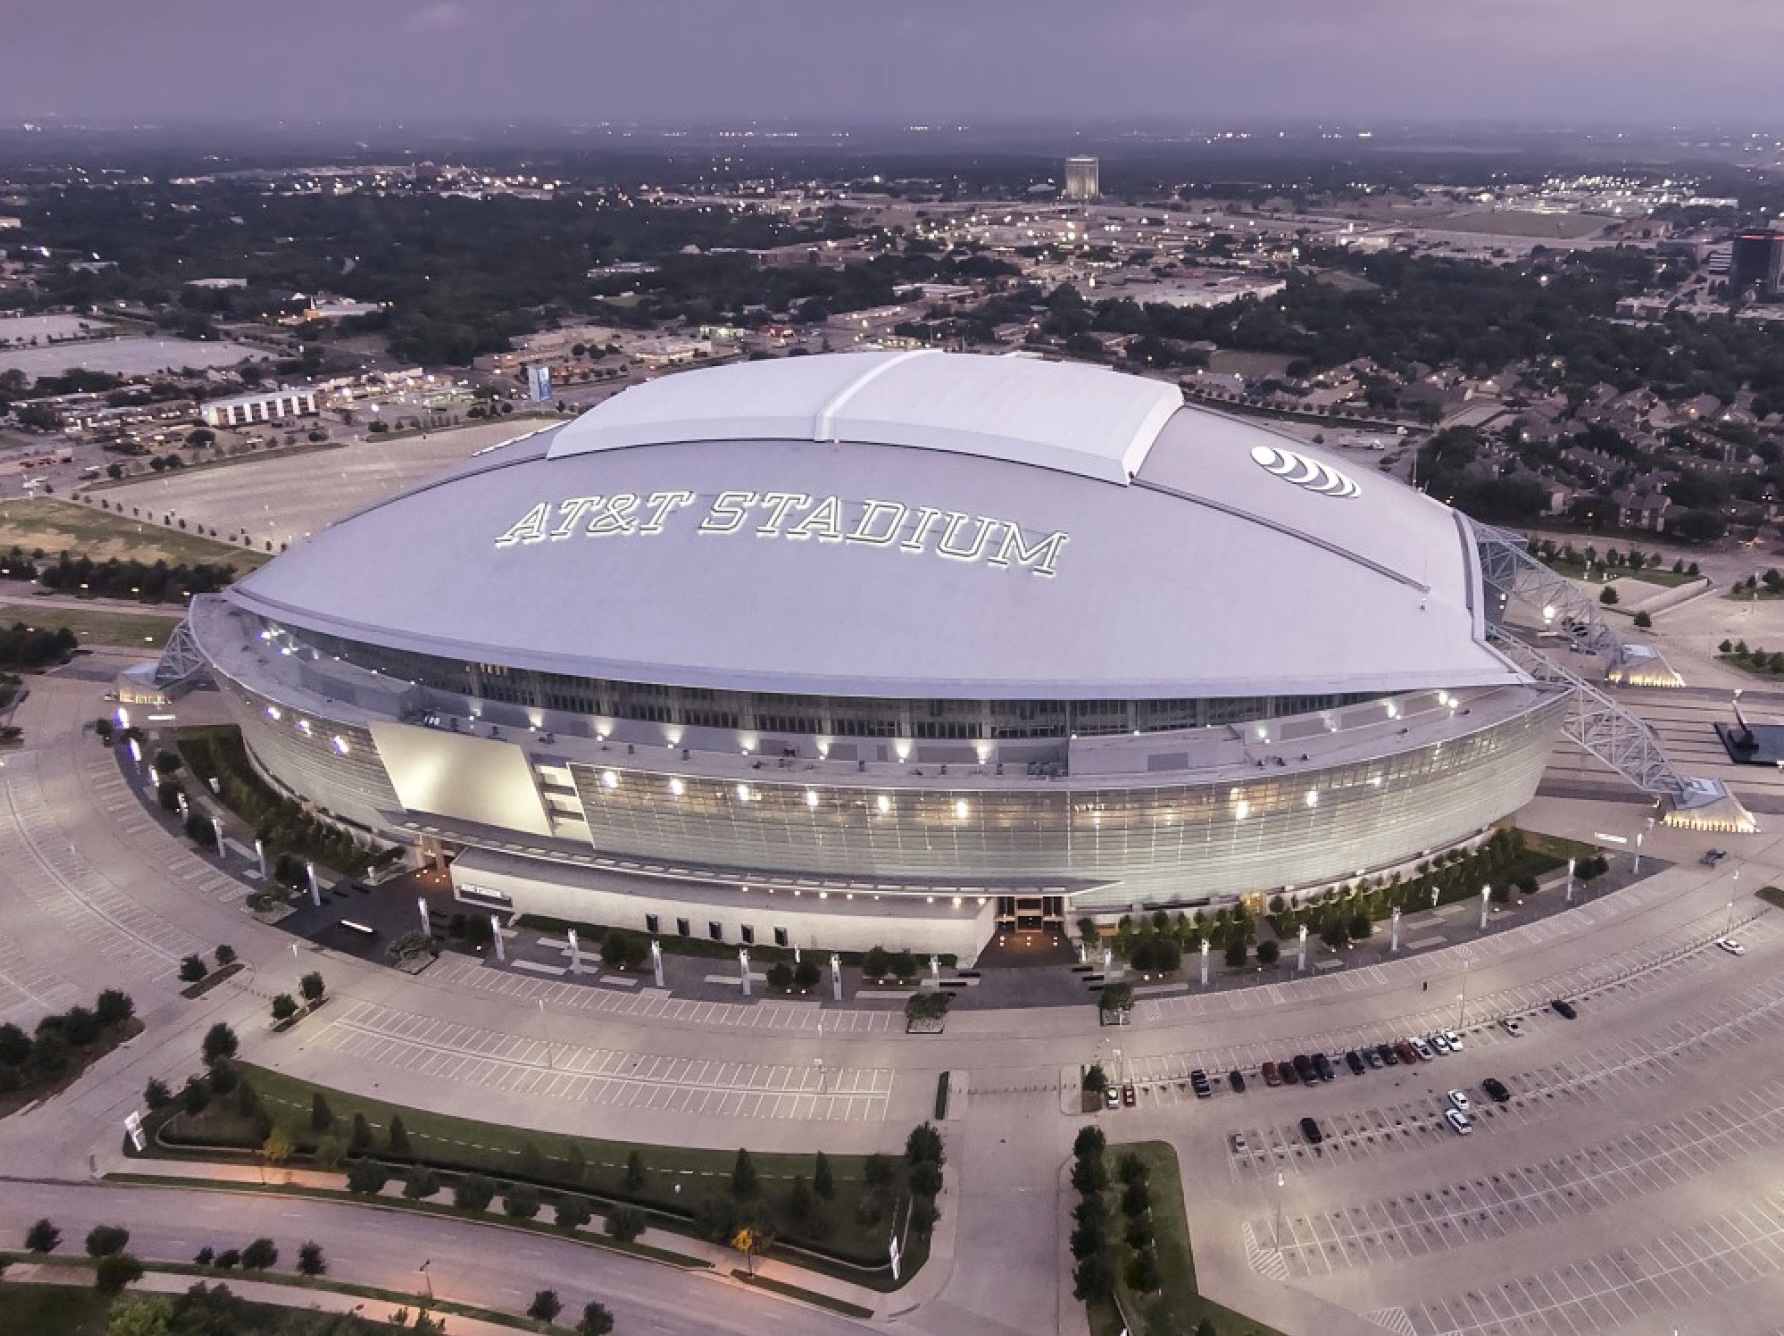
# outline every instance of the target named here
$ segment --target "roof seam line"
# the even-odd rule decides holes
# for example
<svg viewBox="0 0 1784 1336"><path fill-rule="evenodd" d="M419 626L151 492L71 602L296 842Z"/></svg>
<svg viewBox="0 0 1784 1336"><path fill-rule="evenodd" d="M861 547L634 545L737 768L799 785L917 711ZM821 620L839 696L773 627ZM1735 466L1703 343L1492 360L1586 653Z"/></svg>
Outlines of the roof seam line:
<svg viewBox="0 0 1784 1336"><path fill-rule="evenodd" d="M881 361L848 384L819 409L814 418L813 442L833 440L835 419L856 395L884 373L917 358L940 355L937 349L913 349L894 357Z"/></svg>

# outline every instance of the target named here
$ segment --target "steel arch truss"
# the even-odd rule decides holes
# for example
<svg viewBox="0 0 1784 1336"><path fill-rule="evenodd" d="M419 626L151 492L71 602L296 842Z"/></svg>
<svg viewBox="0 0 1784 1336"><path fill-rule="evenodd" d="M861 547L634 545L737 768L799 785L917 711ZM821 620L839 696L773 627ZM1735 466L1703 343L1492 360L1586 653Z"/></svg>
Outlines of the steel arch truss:
<svg viewBox="0 0 1784 1336"><path fill-rule="evenodd" d="M207 664L200 650L188 618L182 620L172 632L155 669L153 680L157 687L167 690L190 685L206 671Z"/></svg>

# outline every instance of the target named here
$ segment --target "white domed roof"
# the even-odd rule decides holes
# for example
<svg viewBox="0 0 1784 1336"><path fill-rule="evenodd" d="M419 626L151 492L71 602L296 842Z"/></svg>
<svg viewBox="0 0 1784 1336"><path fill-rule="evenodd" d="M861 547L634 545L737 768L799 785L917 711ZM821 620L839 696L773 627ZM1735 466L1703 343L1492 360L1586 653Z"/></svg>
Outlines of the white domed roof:
<svg viewBox="0 0 1784 1336"><path fill-rule="evenodd" d="M754 691L868 696L1072 699L1284 695L1462 686L1521 680L1516 670L1483 643L1472 542L1461 519L1439 503L1267 429L1183 404L1172 386L1092 368L997 356L852 354L755 363L679 374L623 393L575 421L491 453L452 475L334 524L232 587L231 600L273 619L354 639L481 663L619 680Z"/></svg>

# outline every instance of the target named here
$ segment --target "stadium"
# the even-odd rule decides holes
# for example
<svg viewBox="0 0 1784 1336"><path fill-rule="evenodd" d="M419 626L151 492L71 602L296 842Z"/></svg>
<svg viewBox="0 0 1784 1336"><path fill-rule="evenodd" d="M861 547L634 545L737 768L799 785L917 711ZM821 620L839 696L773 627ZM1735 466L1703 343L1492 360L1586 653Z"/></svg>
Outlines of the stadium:
<svg viewBox="0 0 1784 1336"><path fill-rule="evenodd" d="M443 863L467 906L722 940L854 950L878 944L973 957L994 934L1158 907L1205 906L1389 873L1479 836L1534 795L1572 693L1518 665L1489 634L1497 603L1483 582L1482 532L1439 502L1271 430L1189 405L1172 384L1040 359L912 352L798 357L692 371L641 385L319 532L221 594L197 600L186 627L266 778L352 831Z"/></svg>

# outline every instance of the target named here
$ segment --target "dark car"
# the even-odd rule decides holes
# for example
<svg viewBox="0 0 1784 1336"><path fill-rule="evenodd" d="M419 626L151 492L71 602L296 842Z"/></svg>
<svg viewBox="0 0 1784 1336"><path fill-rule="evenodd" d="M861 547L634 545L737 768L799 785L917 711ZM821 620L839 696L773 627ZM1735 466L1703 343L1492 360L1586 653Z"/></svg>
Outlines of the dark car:
<svg viewBox="0 0 1784 1336"><path fill-rule="evenodd" d="M1510 1097L1510 1092L1503 1082L1496 1078L1490 1077L1482 1080L1482 1088L1495 1103L1506 1103Z"/></svg>
<svg viewBox="0 0 1784 1336"><path fill-rule="evenodd" d="M1330 1082L1334 1079L1335 1073L1332 1064L1324 1053L1317 1053L1312 1056L1313 1067L1319 1079L1323 1082Z"/></svg>
<svg viewBox="0 0 1784 1336"><path fill-rule="evenodd" d="M1418 1054L1407 1041L1400 1041L1394 1044L1393 1049L1401 1063L1407 1065L1416 1065L1419 1060Z"/></svg>
<svg viewBox="0 0 1784 1336"><path fill-rule="evenodd" d="M1245 1079L1239 1070L1235 1069L1229 1072L1227 1080L1231 1090L1235 1093L1244 1093L1246 1089Z"/></svg>
<svg viewBox="0 0 1784 1336"><path fill-rule="evenodd" d="M1190 1072L1190 1081L1195 1094L1198 1099L1211 1098L1212 1090L1205 1071L1197 1069Z"/></svg>
<svg viewBox="0 0 1784 1336"><path fill-rule="evenodd" d="M1354 1074L1362 1075L1366 1069L1366 1063L1357 1050L1349 1050L1345 1055L1346 1064Z"/></svg>
<svg viewBox="0 0 1784 1336"><path fill-rule="evenodd" d="M1553 999L1550 1004L1551 1009L1564 1018L1569 1020L1576 1019L1578 1014L1576 1008L1567 999Z"/></svg>
<svg viewBox="0 0 1784 1336"><path fill-rule="evenodd" d="M1289 1060L1285 1060L1277 1064L1279 1074L1285 1084L1290 1085L1300 1084L1301 1078L1293 1062Z"/></svg>
<svg viewBox="0 0 1784 1336"><path fill-rule="evenodd" d="M1390 1067L1399 1065L1400 1060L1398 1054L1393 1046L1385 1042L1378 1045L1375 1051L1385 1065Z"/></svg>
<svg viewBox="0 0 1784 1336"><path fill-rule="evenodd" d="M1302 1117L1299 1125L1303 1136L1308 1144L1318 1146L1323 1140L1323 1133L1317 1121L1311 1117Z"/></svg>
<svg viewBox="0 0 1784 1336"><path fill-rule="evenodd" d="M1311 1084L1317 1077L1317 1072L1313 1061L1307 1054L1296 1054L1292 1061L1293 1067L1302 1084Z"/></svg>
<svg viewBox="0 0 1784 1336"><path fill-rule="evenodd" d="M1263 1063L1261 1070L1262 1077L1268 1087L1277 1087L1282 1083L1278 1067L1274 1061Z"/></svg>

